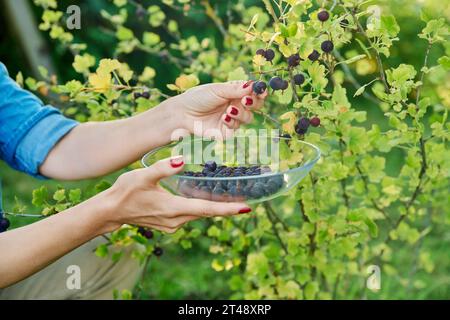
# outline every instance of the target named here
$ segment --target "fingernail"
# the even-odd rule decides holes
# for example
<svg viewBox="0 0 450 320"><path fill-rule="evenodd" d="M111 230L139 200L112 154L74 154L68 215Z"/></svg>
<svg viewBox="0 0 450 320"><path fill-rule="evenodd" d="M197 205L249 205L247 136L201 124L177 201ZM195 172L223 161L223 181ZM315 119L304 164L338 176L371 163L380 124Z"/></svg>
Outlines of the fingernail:
<svg viewBox="0 0 450 320"><path fill-rule="evenodd" d="M239 213L242 214L248 213L252 211L252 209L250 208L244 208L240 210Z"/></svg>
<svg viewBox="0 0 450 320"><path fill-rule="evenodd" d="M252 105L253 103L253 99L249 97L246 97L245 104L247 106Z"/></svg>
<svg viewBox="0 0 450 320"><path fill-rule="evenodd" d="M243 85L243 87L244 89L248 88L253 81L251 80L247 82Z"/></svg>
<svg viewBox="0 0 450 320"><path fill-rule="evenodd" d="M237 108L233 107L232 108L230 113L233 115L238 115L239 112Z"/></svg>
<svg viewBox="0 0 450 320"><path fill-rule="evenodd" d="M178 168L184 165L183 157L181 156L179 157L173 158L170 160L170 164L172 168Z"/></svg>
<svg viewBox="0 0 450 320"><path fill-rule="evenodd" d="M226 115L225 120L225 122L230 122L231 121L231 117L228 115Z"/></svg>

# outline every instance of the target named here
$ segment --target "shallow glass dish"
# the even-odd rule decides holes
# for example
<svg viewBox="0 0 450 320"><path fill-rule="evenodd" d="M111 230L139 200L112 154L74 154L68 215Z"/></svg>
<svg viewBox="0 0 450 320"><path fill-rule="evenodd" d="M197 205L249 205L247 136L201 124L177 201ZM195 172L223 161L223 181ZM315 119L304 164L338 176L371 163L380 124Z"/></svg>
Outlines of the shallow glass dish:
<svg viewBox="0 0 450 320"><path fill-rule="evenodd" d="M143 166L148 167L162 159L180 155L184 156L185 165L182 173L160 180L161 185L174 194L189 198L195 198L223 202L245 202L253 204L273 199L286 193L299 183L310 171L320 158L320 152L319 148L309 143L295 139L280 137L265 137L261 138L243 137L235 137L224 141L207 140L200 138L189 137L156 149L146 154L142 159ZM205 168L204 164L208 161L214 161L218 167L260 167L250 175L232 176L198 176Z"/></svg>

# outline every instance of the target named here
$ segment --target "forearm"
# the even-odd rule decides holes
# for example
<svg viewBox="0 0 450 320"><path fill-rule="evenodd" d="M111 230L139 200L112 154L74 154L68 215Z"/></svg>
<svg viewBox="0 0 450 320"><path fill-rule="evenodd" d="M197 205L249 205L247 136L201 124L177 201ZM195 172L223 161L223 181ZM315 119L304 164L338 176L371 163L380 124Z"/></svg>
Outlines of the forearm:
<svg viewBox="0 0 450 320"><path fill-rule="evenodd" d="M117 170L139 159L145 152L169 142L172 132L180 125L178 120L179 114L169 100L156 107L139 115L127 119L104 122L94 122L82 124L75 128L56 145L40 168L40 173L48 177L61 180L76 180L100 176Z"/></svg>
<svg viewBox="0 0 450 320"><path fill-rule="evenodd" d="M116 227L108 222L109 212L102 194L66 211L33 224L0 234L0 250L1 254L0 265L0 289L9 286L37 272L72 250L99 235L112 231Z"/></svg>

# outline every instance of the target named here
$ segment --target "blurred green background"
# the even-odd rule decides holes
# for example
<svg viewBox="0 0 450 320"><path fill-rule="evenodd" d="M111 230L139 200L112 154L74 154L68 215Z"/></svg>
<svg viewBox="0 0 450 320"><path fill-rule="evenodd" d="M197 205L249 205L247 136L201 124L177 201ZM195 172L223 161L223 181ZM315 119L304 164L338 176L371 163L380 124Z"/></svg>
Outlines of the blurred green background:
<svg viewBox="0 0 450 320"><path fill-rule="evenodd" d="M29 0L0 0L1 7L6 9L0 11L0 61L6 65L13 78L20 71L26 76L37 77L35 60L41 61L45 64L49 64L61 82L79 77L71 67L73 56L50 40L47 34L37 29L41 13ZM223 298L229 296L230 292L225 278L211 268L212 255L208 251L208 239L197 241L192 249L185 251L177 247L166 248L167 253L158 260L151 260L148 271L149 275L145 284L143 298L159 299L206 298ZM404 266L405 270L398 273L403 277L413 277L414 289L399 288L394 281L384 278L383 289L380 293L374 293L367 298L376 299L388 298L437 299L450 299L450 266L448 262L448 249L450 245L449 233L437 228L424 241L423 245L432 252L436 263L434 273L430 274L419 272L410 275L411 252L399 249L395 257L397 266ZM392 0L390 1L374 1L385 9L395 14L401 28L400 39L393 47L389 64L395 66L401 63L412 64L418 68L422 63L426 42L418 40L417 35L423 27L423 23L420 19L420 11L422 7L433 17L445 17L448 21L450 14L450 0ZM88 1L84 0L75 2L82 9L82 29L73 33L79 42L86 42L98 58L111 57L113 53L108 50L116 40L114 35L107 32L107 26L99 14L100 9L111 11L115 9L111 1L105 0ZM17 204L26 205L28 213L37 213L31 204L31 194L33 189L40 186L42 182L10 169L0 161L0 175L3 179L3 193L5 210L12 211ZM194 34L198 39L209 38L215 40L220 50L222 40L220 33L211 20L200 10L194 9L187 17L181 12L162 5L167 16L178 21L184 38ZM151 66L157 71L156 86L164 92L166 83L172 83L179 74L179 70L161 57L151 56L144 53L134 53L128 60L131 68L139 72L147 65ZM356 99L352 105L368 112L368 127L372 123L377 123L383 128L387 128L387 122L380 109L363 99ZM34 29L24 28L18 16L11 15L6 2L21 2L35 20L27 21ZM394 175L398 170L402 161L402 152L398 150L391 153L387 162L388 174ZM222 16L227 14L227 7L235 1L210 1ZM66 187L79 187L86 191L95 185L96 181L61 183ZM170 43L174 40L162 27L157 30L165 42ZM12 220L13 228L33 221L29 219L17 218ZM437 56L441 56L443 48L436 48L431 52L430 61L435 61ZM143 25L138 17L130 27L134 30L143 30ZM63 8L75 3L73 1L61 0L58 7ZM252 1L248 0L246 4L262 6L262 1ZM33 49L26 45L30 38L37 43ZM60 183L48 181L47 186L55 188ZM113 182L118 173L104 179ZM146 6L156 2L141 0ZM364 83L365 78L361 76L360 82Z"/></svg>

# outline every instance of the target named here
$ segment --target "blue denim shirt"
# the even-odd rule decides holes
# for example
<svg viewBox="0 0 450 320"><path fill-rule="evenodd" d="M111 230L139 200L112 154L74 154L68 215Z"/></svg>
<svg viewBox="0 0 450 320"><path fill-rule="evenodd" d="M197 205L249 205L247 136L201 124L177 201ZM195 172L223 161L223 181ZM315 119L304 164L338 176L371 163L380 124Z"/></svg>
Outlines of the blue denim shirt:
<svg viewBox="0 0 450 320"><path fill-rule="evenodd" d="M45 178L39 175L39 167L45 160L51 150L59 140L78 124L76 121L66 118L55 108L51 106L44 106L42 102L33 94L20 88L9 76L6 67L0 62L0 159L4 160L12 167L18 170L29 174L38 178Z"/></svg>

